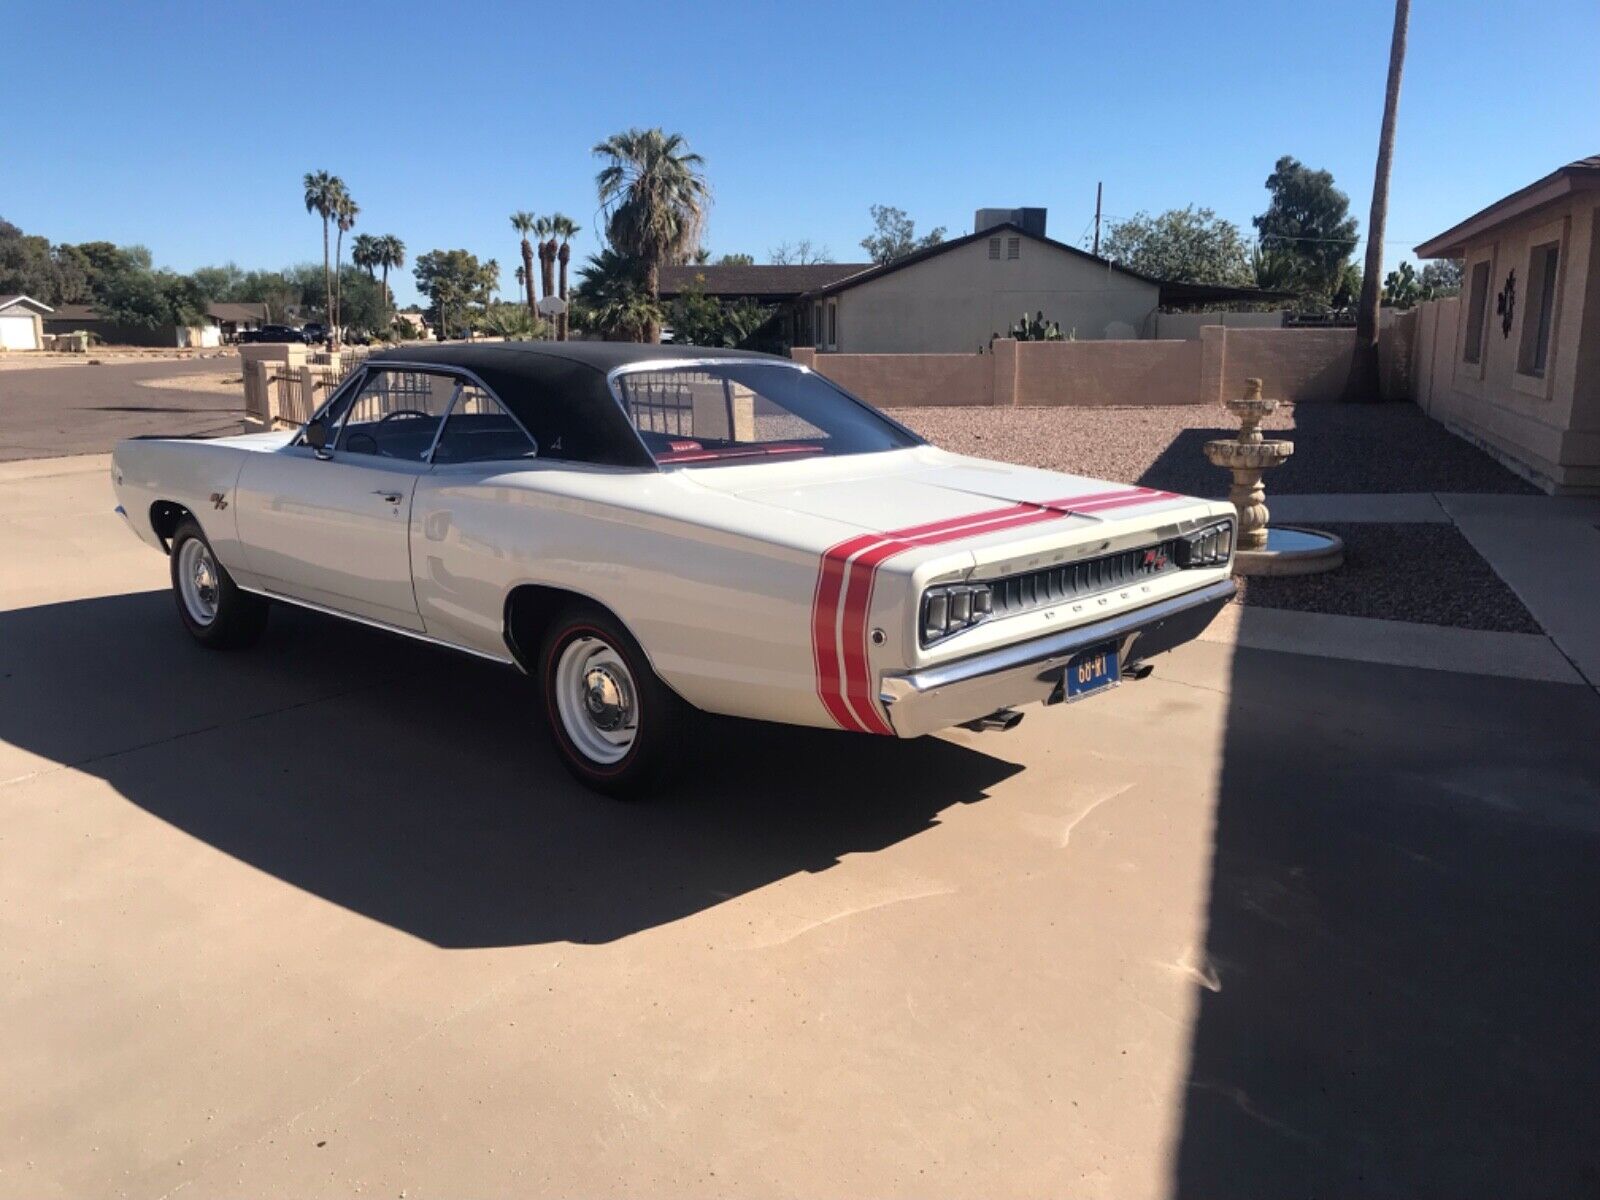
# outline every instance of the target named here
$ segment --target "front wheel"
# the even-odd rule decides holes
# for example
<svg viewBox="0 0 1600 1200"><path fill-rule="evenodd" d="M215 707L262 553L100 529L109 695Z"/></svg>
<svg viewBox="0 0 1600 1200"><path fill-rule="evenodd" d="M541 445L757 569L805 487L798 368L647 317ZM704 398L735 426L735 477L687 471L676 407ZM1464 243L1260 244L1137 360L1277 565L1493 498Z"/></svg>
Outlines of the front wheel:
<svg viewBox="0 0 1600 1200"><path fill-rule="evenodd" d="M639 798L662 781L682 748L682 735L692 710L657 677L636 641L611 614L591 604L568 607L552 624L545 637L541 655L543 688L551 731L556 747L569 771L586 786L619 798Z"/></svg>
<svg viewBox="0 0 1600 1200"><path fill-rule="evenodd" d="M210 648L226 649L246 647L259 639L267 619L267 601L239 589L217 559L198 523L191 517L183 517L173 535L170 553L171 578L178 612L186 629L199 643Z"/></svg>

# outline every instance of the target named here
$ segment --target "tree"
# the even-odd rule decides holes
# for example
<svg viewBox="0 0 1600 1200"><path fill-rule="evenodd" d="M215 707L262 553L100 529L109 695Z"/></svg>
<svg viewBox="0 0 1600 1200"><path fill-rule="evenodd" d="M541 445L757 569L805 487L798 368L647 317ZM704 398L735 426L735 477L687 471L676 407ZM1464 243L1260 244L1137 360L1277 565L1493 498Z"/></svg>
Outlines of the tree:
<svg viewBox="0 0 1600 1200"><path fill-rule="evenodd" d="M511 215L510 220L513 228L521 235L520 248L522 263L522 281L525 285L527 306L531 317L536 317L533 265L534 252L529 235L535 231L536 219L532 213L520 210Z"/></svg>
<svg viewBox="0 0 1600 1200"><path fill-rule="evenodd" d="M304 201L307 214L316 213L322 219L324 295L330 297L333 292L329 240L329 222L333 218L337 199L345 191L343 181L325 170L305 174L303 181Z"/></svg>
<svg viewBox="0 0 1600 1200"><path fill-rule="evenodd" d="M546 216L539 216L535 223L535 232L537 239L537 249L540 266L540 299L548 298L555 289L554 271L556 252L553 218Z"/></svg>
<svg viewBox="0 0 1600 1200"><path fill-rule="evenodd" d="M416 258L413 270L418 289L431 300L430 314L436 319L432 321L445 337L466 322L465 310L468 304L486 304L489 292L497 281L498 267L488 270L474 255L463 249L431 251ZM453 314L456 319L455 325L450 324Z"/></svg>
<svg viewBox="0 0 1600 1200"><path fill-rule="evenodd" d="M579 282L572 296L573 325L607 340L643 341L652 328L658 330L663 315L659 302L648 293L643 264L610 248L590 257L579 273Z"/></svg>
<svg viewBox="0 0 1600 1200"><path fill-rule="evenodd" d="M1291 156L1280 157L1265 184L1271 196L1267 211L1253 219L1262 251L1293 257L1303 288L1325 300L1329 299L1356 244L1358 223L1348 215L1349 198L1335 186L1330 172L1308 168Z"/></svg>
<svg viewBox="0 0 1600 1200"><path fill-rule="evenodd" d="M1461 260L1451 260L1433 260L1423 267L1420 278L1425 300L1437 299L1460 294L1463 272L1463 264Z"/></svg>
<svg viewBox="0 0 1600 1200"><path fill-rule="evenodd" d="M18 227L0 218L0 294L24 294L48 304L63 303L62 270L53 258L49 239L36 235L27 235ZM74 294L73 300L81 298Z"/></svg>
<svg viewBox="0 0 1600 1200"><path fill-rule="evenodd" d="M731 302L723 302L705 294L703 276L697 276L694 282L679 295L667 309L674 343L725 348L740 348L771 317L773 309L746 298Z"/></svg>
<svg viewBox="0 0 1600 1200"><path fill-rule="evenodd" d="M722 266L743 266L754 265L754 257L746 253L728 253L720 256L716 261L715 265Z"/></svg>
<svg viewBox="0 0 1600 1200"><path fill-rule="evenodd" d="M863 239L860 243L875 263L883 264L917 251L939 244L944 240L945 227L939 226L920 239L916 238L914 223L903 210L890 206L872 205L870 211L874 225L874 233Z"/></svg>
<svg viewBox="0 0 1600 1200"><path fill-rule="evenodd" d="M608 160L596 180L608 240L616 251L642 263L645 290L654 310L643 333L646 341L659 342L659 274L661 266L698 247L712 195L702 172L703 157L690 151L683 136L656 129L629 129L594 146L594 154Z"/></svg>
<svg viewBox="0 0 1600 1200"><path fill-rule="evenodd" d="M810 265L832 261L831 252L825 247L814 247L810 239L801 239L792 245L786 241L769 250L769 261L775 265Z"/></svg>
<svg viewBox="0 0 1600 1200"><path fill-rule="evenodd" d="M530 313L525 304L520 301L516 304L506 303L491 303L483 314L481 326L486 333L509 339L533 339L544 335L546 327Z"/></svg>
<svg viewBox="0 0 1600 1200"><path fill-rule="evenodd" d="M1389 186L1399 99L1407 40L1410 0L1396 0L1383 112L1368 225L1363 284L1356 310L1356 338L1344 393L1345 400L1374 400L1379 398L1379 281L1382 270L1383 241L1386 230Z"/></svg>
<svg viewBox="0 0 1600 1200"><path fill-rule="evenodd" d="M405 265L406 257L406 247L403 241L394 234L378 236L377 265L382 270L382 293L386 310L386 326L392 325L392 308L393 298L386 283L390 269L397 270Z"/></svg>
<svg viewBox="0 0 1600 1200"><path fill-rule="evenodd" d="M352 228L359 213L359 206L342 186L333 209L338 231L336 242L334 288L332 303L333 316L331 321L332 349L339 350L342 328L340 302L342 291L342 236Z"/></svg>
<svg viewBox="0 0 1600 1200"><path fill-rule="evenodd" d="M1124 221L1111 223L1101 245L1102 256L1132 271L1161 280L1248 286L1252 280L1247 248L1238 226L1216 215L1212 209L1189 207L1173 209L1154 216L1142 211Z"/></svg>
<svg viewBox="0 0 1600 1200"><path fill-rule="evenodd" d="M554 232L561 239L558 253L559 271L559 298L564 301L568 300L568 269L571 256L570 239L582 230L572 219L560 213L555 213L551 219ZM569 321L567 312L560 313L555 322L557 340L563 341L568 340Z"/></svg>
<svg viewBox="0 0 1600 1200"><path fill-rule="evenodd" d="M376 278L376 269L379 264L378 237L364 233L355 238L352 243L352 263L357 267L365 270L370 280Z"/></svg>

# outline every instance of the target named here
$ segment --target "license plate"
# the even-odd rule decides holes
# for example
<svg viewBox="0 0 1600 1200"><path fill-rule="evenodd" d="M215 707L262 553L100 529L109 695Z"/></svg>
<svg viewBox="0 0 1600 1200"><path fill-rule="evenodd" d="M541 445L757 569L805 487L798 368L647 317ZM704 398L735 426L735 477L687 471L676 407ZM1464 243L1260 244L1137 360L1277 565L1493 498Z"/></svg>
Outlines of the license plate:
<svg viewBox="0 0 1600 1200"><path fill-rule="evenodd" d="M1107 644L1081 653L1070 660L1064 670L1063 683L1064 699L1071 701L1120 684L1120 670L1116 644Z"/></svg>

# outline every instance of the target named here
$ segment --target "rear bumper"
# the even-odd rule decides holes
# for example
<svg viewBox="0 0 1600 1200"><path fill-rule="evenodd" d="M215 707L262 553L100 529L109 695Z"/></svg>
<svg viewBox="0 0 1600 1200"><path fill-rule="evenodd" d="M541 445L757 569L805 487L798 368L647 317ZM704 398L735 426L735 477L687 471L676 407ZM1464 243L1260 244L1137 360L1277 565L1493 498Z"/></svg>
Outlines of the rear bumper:
<svg viewBox="0 0 1600 1200"><path fill-rule="evenodd" d="M1198 637L1237 590L1232 579L1224 579L1196 590L1099 621L1040 638L905 674L883 676L879 694L898 737L913 737L961 724L1003 708L1047 699L1055 689L1063 668L1076 653L1110 642L1117 643L1124 668Z"/></svg>

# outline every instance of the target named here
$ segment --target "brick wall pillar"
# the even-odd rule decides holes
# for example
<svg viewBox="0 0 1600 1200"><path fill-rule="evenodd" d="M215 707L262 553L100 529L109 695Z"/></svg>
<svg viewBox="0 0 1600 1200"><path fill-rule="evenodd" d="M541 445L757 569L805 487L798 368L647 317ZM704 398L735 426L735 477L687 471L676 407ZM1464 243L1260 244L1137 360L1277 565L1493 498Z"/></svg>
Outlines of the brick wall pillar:
<svg viewBox="0 0 1600 1200"><path fill-rule="evenodd" d="M1010 338L998 338L993 341L991 358L992 374L989 402L994 406L1013 407L1017 404L1018 386L1018 341Z"/></svg>
<svg viewBox="0 0 1600 1200"><path fill-rule="evenodd" d="M791 347L790 354L793 361L800 365L814 369L816 356L816 350L811 347Z"/></svg>
<svg viewBox="0 0 1600 1200"><path fill-rule="evenodd" d="M1199 402L1210 404L1221 403L1226 359L1227 329L1221 325L1207 325L1200 328L1201 354L1200 378L1198 382L1199 392Z"/></svg>

